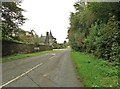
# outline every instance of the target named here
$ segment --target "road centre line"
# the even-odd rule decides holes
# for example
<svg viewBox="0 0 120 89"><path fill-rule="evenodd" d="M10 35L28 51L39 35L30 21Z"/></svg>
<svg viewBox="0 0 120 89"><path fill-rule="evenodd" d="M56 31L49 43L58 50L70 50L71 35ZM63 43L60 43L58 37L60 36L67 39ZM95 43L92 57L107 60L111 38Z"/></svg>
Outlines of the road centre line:
<svg viewBox="0 0 120 89"><path fill-rule="evenodd" d="M48 59L53 59L51 58L55 57L56 54L54 53L51 55L53 56Z"/></svg>
<svg viewBox="0 0 120 89"><path fill-rule="evenodd" d="M51 59L55 57L56 56L53 56L48 59Z"/></svg>
<svg viewBox="0 0 120 89"><path fill-rule="evenodd" d="M38 67L42 65L44 63L41 63L32 68L20 75L13 79L2 85L0 87L1 88L13 82L18 79L27 74Z"/></svg>

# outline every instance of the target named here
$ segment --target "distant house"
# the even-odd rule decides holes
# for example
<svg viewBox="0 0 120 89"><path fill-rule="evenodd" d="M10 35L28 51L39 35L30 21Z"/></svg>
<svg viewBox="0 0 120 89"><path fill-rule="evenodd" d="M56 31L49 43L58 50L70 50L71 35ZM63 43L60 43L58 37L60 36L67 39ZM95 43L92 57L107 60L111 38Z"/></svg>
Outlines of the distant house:
<svg viewBox="0 0 120 89"><path fill-rule="evenodd" d="M45 45L45 42L46 36L41 35L40 39L40 43L38 44L42 45Z"/></svg>
<svg viewBox="0 0 120 89"><path fill-rule="evenodd" d="M24 38L25 42L29 43L34 44L34 39L35 35L36 35L34 30L30 30L32 31L25 31L25 34L23 40Z"/></svg>
<svg viewBox="0 0 120 89"><path fill-rule="evenodd" d="M36 34L34 30L28 31L24 31L26 30L19 29L18 31L13 33L13 36L17 38L17 40L22 41L24 43L34 44L34 39L36 36Z"/></svg>
<svg viewBox="0 0 120 89"><path fill-rule="evenodd" d="M54 46L52 45L56 42L56 38L54 38L51 31L50 32L46 32L46 36L41 35L40 40L41 40L40 44L43 45L47 45Z"/></svg>

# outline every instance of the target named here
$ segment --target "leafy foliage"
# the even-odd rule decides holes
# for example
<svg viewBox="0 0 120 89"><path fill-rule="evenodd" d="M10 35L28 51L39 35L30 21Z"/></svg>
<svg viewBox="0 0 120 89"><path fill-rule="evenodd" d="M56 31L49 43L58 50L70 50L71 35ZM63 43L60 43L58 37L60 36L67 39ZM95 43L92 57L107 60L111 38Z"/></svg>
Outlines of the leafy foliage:
<svg viewBox="0 0 120 89"><path fill-rule="evenodd" d="M101 23L99 26L97 23L90 28L90 30L91 28L90 33L86 40L86 51L92 53L100 58L103 58L107 60L108 59L110 59L110 61L115 60L113 61L118 61L119 56L118 58L119 52L118 54L120 46L117 44L120 44L119 42L120 38L120 32L118 28L118 22L117 20L116 22L114 17L111 17L107 24Z"/></svg>
<svg viewBox="0 0 120 89"><path fill-rule="evenodd" d="M107 2L109 3L103 2L90 2L86 4L78 2L74 5L76 10L76 12L75 13L71 13L70 21L70 25L68 33L68 37L70 42L69 42L72 48L78 51L84 51L88 53L92 53L93 54L99 58L102 58L106 60L113 61L117 61L118 63L120 56L119 58L120 52L119 54L120 48L120 18L118 14L120 13L120 3L118 2Z"/></svg>
<svg viewBox="0 0 120 89"><path fill-rule="evenodd" d="M26 19L24 17L22 14L22 11L25 11L23 9L19 7L21 5L19 3L21 2L3 2L2 5L2 37L5 38L13 37L13 34L18 31L20 25L22 25Z"/></svg>

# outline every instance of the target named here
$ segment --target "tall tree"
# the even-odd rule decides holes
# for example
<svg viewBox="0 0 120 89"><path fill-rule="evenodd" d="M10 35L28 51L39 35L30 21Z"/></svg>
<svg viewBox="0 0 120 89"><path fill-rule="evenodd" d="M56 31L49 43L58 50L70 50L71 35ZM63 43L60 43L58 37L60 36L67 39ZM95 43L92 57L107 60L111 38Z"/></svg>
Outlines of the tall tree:
<svg viewBox="0 0 120 89"><path fill-rule="evenodd" d="M76 50L89 52L94 54L96 56L100 58L103 58L107 60L111 60L118 61L119 56L120 44L120 24L120 15L119 17L120 11L120 2L90 2L86 4L78 2L74 6L76 11L73 13L71 13L70 20L70 26L68 32L68 36L69 42L72 48Z"/></svg>
<svg viewBox="0 0 120 89"><path fill-rule="evenodd" d="M120 15L119 17L120 13L120 2L92 2L88 3L87 7L91 12L92 10L92 14L93 12L96 18L96 21L99 20L103 21L104 23L108 23L107 22L112 15L113 17L113 15L117 17L117 20L120 20Z"/></svg>
<svg viewBox="0 0 120 89"><path fill-rule="evenodd" d="M14 37L12 35L18 30L20 25L22 25L25 21L26 20L22 14L22 11L24 11L21 7L20 9L20 5L21 1L17 2L2 2L2 7L1 5L2 9L2 35L3 39L5 37Z"/></svg>

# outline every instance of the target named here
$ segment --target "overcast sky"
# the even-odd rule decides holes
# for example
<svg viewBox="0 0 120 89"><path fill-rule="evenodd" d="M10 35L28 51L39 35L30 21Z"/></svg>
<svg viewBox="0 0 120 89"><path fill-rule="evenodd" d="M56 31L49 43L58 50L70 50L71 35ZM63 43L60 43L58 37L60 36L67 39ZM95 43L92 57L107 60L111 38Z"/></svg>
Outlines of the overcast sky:
<svg viewBox="0 0 120 89"><path fill-rule="evenodd" d="M21 27L25 30L29 31L30 29L34 29L36 33L40 36L42 35L40 34L46 35L46 31L50 31L51 30L54 37L58 39L56 40L60 43L64 41L67 36L67 31L69 26L69 22L70 12L74 12L74 8L73 6L76 1L77 0L23 0L22 4L21 5L22 8L26 10L27 11L22 14L27 18L28 18L28 19L24 25Z"/></svg>

